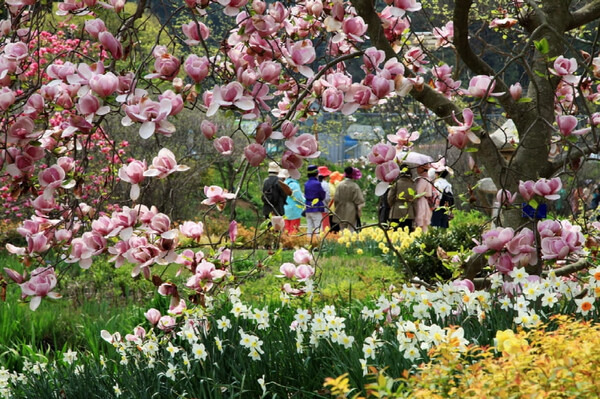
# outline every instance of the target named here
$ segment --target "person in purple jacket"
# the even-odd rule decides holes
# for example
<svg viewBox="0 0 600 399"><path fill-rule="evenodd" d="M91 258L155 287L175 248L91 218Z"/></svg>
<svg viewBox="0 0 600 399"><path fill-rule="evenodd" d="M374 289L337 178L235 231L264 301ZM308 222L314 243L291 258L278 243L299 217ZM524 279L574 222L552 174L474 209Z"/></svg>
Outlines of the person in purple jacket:
<svg viewBox="0 0 600 399"><path fill-rule="evenodd" d="M310 238L315 234L319 234L322 218L322 214L325 210L324 205L324 201L326 194L317 178L318 174L318 169L316 165L308 165L307 172L308 179L304 186L305 190L306 206L307 233Z"/></svg>

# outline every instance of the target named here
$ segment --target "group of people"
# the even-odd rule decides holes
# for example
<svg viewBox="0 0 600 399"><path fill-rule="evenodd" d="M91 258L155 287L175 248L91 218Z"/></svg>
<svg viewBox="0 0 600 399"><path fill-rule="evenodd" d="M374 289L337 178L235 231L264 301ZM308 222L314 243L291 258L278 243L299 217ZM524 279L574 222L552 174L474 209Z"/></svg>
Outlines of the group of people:
<svg viewBox="0 0 600 399"><path fill-rule="evenodd" d="M390 187L380 201L379 219L381 223L387 223L395 229L402 228L407 228L411 231L418 227L425 231L431 226L449 228L449 222L452 216L451 208L454 204L454 197L451 185L447 178L452 170L442 164L424 164L417 167L417 175L414 180L409 165L403 164L400 167L401 172L397 179Z"/></svg>
<svg viewBox="0 0 600 399"><path fill-rule="evenodd" d="M298 233L300 226L301 217L305 215L308 237L312 236L328 229L335 232L344 229L356 230L360 225L360 216L365 203L362 191L356 182L360 178L361 174L359 170L350 166L346 167L343 174L337 171L331 172L327 166L309 165L306 171L307 178L303 192L299 181L289 174L289 170L281 169L276 163L270 162L268 169L268 176L263 183L262 194L264 218L283 217L285 231L291 234Z"/></svg>

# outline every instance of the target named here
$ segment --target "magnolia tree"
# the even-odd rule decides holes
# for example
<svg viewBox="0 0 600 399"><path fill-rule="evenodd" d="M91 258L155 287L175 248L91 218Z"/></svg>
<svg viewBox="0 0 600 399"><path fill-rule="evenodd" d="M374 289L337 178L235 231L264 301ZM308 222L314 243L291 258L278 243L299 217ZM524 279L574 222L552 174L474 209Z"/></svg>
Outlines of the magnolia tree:
<svg viewBox="0 0 600 399"><path fill-rule="evenodd" d="M4 269L35 309L43 297L56 297L56 274L73 263L88 269L97 255L107 254L118 268L126 262L134 264L132 275L152 278L155 265L178 264L190 277L183 288L155 279L161 293L171 297L174 312L187 306L183 294L197 304L228 272L232 252L222 239L210 253L177 250L182 237L200 241L205 227L199 222L182 221L178 229L160 209L140 202L148 182L188 171L165 144L170 136L178 135L176 116L185 108L198 112L203 135L223 157L232 156L243 137L243 156L235 189L230 192L218 186L204 187L205 203L217 212L229 201L235 201L245 178L267 159L266 144L280 140L285 150L273 157L294 176L320 154L315 136L297 133L304 119L317 112L352 114L384 103L393 104L410 95L447 124L447 145L470 153L501 190L499 200L505 207L506 230L493 230L476 250L490 255L490 263L506 270L516 265L539 264L538 259L566 259L582 250L582 235L577 226L561 223L515 232L522 221L519 203L538 198L553 199L561 185L554 175L578 170L581 160L598 150L596 102L600 59L595 57L595 41L586 31L600 13L600 1L582 5L554 0L476 5L471 0L456 0L449 20L423 18L431 14L416 0L267 2L247 0L189 0L173 6L150 47L139 44L139 33L156 21L147 16L151 1L141 0L130 10L123 0L69 0L55 3L55 9L34 0L6 0L4 18L0 23L0 120L3 136L0 161L4 207L21 220L18 230L27 245L7 244L8 251L24 259L27 269L22 273ZM374 147L370 159L376 166L379 194L399 176L397 149L408 153L419 135L402 128L388 141ZM512 119L519 133L513 157L506 161L488 135L494 127L487 116L494 111ZM286 264L281 274L296 280L284 290L293 296L311 290L312 258L300 251L296 265ZM136 159L105 121L119 119L125 131L161 146L152 159ZM220 116L257 122L253 133L239 129L225 136L215 118ZM224 38L211 35L211 21L229 21L232 28ZM128 203L115 199L111 190L118 181L129 185ZM223 236L235 241L237 224L233 219ZM428 31L436 40L434 47L425 47L422 31Z"/></svg>

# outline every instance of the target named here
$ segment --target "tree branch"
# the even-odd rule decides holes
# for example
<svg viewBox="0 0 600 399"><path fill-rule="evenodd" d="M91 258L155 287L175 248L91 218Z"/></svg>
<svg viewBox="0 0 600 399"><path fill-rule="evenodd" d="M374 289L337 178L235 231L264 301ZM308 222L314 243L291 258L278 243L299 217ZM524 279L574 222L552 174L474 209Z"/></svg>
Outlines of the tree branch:
<svg viewBox="0 0 600 399"><path fill-rule="evenodd" d="M567 25L567 30L575 29L585 24L593 21L600 18L600 0L596 0L591 3L587 4L581 8L576 11L571 13L570 18Z"/></svg>

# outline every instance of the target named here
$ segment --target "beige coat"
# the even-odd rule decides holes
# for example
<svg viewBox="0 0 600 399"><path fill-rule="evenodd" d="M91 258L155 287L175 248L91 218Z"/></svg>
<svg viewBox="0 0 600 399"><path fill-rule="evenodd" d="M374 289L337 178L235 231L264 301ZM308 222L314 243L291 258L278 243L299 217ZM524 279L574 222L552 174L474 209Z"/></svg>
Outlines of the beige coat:
<svg viewBox="0 0 600 399"><path fill-rule="evenodd" d="M395 220L414 219L415 213L413 199L416 189L415 183L413 181L409 176L400 176L390 189L387 196L387 200L390 208L389 218Z"/></svg>
<svg viewBox="0 0 600 399"><path fill-rule="evenodd" d="M357 183L350 179L347 178L340 182L335 191L334 202L335 210L334 223L339 223L341 229L355 229L357 226L358 217L360 216L360 211L365 203L364 197L360 188Z"/></svg>

